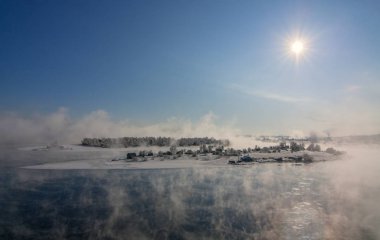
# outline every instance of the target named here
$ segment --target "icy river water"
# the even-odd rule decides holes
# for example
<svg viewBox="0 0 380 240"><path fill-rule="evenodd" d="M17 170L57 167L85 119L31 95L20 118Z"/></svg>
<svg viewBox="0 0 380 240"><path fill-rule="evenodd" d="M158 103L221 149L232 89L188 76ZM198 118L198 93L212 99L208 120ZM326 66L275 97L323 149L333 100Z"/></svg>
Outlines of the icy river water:
<svg viewBox="0 0 380 240"><path fill-rule="evenodd" d="M146 170L50 170L24 169L19 167L32 163L41 163L49 160L58 161L62 156L42 155L45 153L13 153L9 151L2 151L0 173L0 239L380 239L380 150L377 146L352 148L342 160L301 165L269 163L250 166L234 166L198 168ZM88 155L95 157L97 153Z"/></svg>

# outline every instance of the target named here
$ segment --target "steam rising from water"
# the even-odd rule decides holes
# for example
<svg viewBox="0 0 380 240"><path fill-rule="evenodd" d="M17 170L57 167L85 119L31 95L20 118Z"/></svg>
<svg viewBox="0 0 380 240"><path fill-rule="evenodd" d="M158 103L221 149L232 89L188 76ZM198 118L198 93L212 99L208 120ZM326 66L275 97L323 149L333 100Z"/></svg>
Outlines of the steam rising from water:
<svg viewBox="0 0 380 240"><path fill-rule="evenodd" d="M47 236L53 239L69 237L123 239L128 235L128 239L191 239L195 238L222 239L239 239L243 238L274 239L378 239L380 235L378 228L380 221L380 210L378 206L380 199L380 184L378 180L380 152L377 147L357 147L349 146L346 159L333 162L324 162L301 166L296 166L289 164L264 164L245 167L228 166L205 169L121 171L51 171L29 170L2 170L0 189L0 204L5 207L1 211L0 224L2 237L6 233L16 236L33 237Z"/></svg>
<svg viewBox="0 0 380 240"><path fill-rule="evenodd" d="M111 119L107 112L100 110L91 113L81 118L75 120L70 117L67 109L61 108L55 113L44 115L24 116L16 114L0 114L0 145L25 144L50 144L57 141L59 144L78 143L85 137L119 137L132 136L136 137L149 136L161 136L177 138L186 137L213 137L219 139L229 139L233 147L253 147L259 143L254 138L238 137L243 133L231 123L217 123L217 116L210 112L202 117L197 121L175 118L171 118L166 121L148 125L139 126L126 121L115 121Z"/></svg>
<svg viewBox="0 0 380 240"><path fill-rule="evenodd" d="M66 109L63 108L54 113L46 115L36 115L32 117L26 117L15 114L6 114L0 115L0 136L1 134L0 144L41 143L50 143L54 141L61 143L79 143L83 137L100 137L149 136L184 137L197 137L208 136L218 138L229 138L235 136L241 132L231 124L225 124L221 125L216 123L216 116L211 113L206 114L198 122L193 122L189 120L174 118L168 120L160 123L142 126L137 126L127 121L113 121L106 112L101 110L93 112L79 119L75 120L71 119Z"/></svg>
<svg viewBox="0 0 380 240"><path fill-rule="evenodd" d="M78 143L85 137L93 138L135 136L133 137L152 136L161 136L177 138L186 137L212 137L220 139L229 139L233 147L253 147L261 144L251 137L244 137L247 133L238 128L234 123L218 121L218 117L211 112L203 116L197 121L179 118L171 118L162 122L143 125L134 124L126 120L115 121L105 111L99 110L75 119L71 118L67 109L61 108L56 112L49 114L36 114L32 116L25 116L14 113L0 113L0 145L41 144L50 144L56 141L61 144ZM318 131L314 131L295 129L289 129L284 133L297 138L307 137L313 135L320 137L330 136L337 133L335 128L327 129L329 130ZM362 127L354 126L360 131L366 129ZM339 123L342 127L345 124ZM344 131L339 133L344 135Z"/></svg>
<svg viewBox="0 0 380 240"><path fill-rule="evenodd" d="M342 145L337 149L347 151L345 158L339 161L318 163L302 166L287 164L267 164L248 166L231 166L175 170L115 171L73 171L29 170L13 168L8 166L31 165L35 163L94 158L109 154L105 152L54 152L0 151L0 162L8 168L0 168L0 233L0 238L9 239L18 237L56 239L70 238L125 239L125 235L132 239L201 239L242 239L246 238L269 239L380 239L380 233L380 183L379 179L380 165L380 151L378 145L354 146ZM181 137L210 136L218 138L229 138L235 146L252 146L256 144L251 138L234 137L242 133L230 124L221 125L216 123L214 114L209 113L196 122L187 120L173 119L157 124L137 126L125 121L113 122L105 111L97 111L77 120L72 120L64 108L55 113L30 117L24 117L13 114L0 116L0 144L11 143L48 143L57 140L61 143L75 143L86 137L158 136Z"/></svg>

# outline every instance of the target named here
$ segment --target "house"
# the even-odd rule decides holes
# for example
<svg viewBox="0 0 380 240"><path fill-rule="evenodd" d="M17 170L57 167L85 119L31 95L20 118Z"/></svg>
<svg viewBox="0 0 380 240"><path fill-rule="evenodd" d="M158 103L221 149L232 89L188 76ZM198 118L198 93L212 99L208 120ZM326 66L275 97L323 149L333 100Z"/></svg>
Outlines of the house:
<svg viewBox="0 0 380 240"><path fill-rule="evenodd" d="M245 156L243 156L239 159L243 162L252 162L255 160L253 158L247 155Z"/></svg>
<svg viewBox="0 0 380 240"><path fill-rule="evenodd" d="M133 159L137 157L137 154L133 152L134 153L127 153L127 159Z"/></svg>

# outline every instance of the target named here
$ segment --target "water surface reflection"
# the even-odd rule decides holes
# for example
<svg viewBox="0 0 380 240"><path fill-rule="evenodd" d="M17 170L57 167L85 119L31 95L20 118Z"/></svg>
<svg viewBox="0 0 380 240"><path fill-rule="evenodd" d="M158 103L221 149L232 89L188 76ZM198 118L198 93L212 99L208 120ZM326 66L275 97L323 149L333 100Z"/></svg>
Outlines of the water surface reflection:
<svg viewBox="0 0 380 240"><path fill-rule="evenodd" d="M140 170L99 170L95 171L35 170L9 168L1 170L0 197L0 239L376 239L377 235L370 224L364 225L359 222L369 214L364 210L351 211L358 207L358 198L350 198L332 181L329 163L319 163L302 166L297 166L290 164L264 164L251 167L235 167L202 169ZM357 190L373 199L380 195L378 190L364 188ZM378 220L378 213L373 218Z"/></svg>

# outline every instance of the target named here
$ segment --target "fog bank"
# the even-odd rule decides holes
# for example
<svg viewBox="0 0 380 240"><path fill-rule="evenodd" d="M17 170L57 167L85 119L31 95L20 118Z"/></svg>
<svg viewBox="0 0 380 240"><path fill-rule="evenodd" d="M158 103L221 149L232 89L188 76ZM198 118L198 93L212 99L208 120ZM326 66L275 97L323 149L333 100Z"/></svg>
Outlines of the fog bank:
<svg viewBox="0 0 380 240"><path fill-rule="evenodd" d="M72 118L67 109L62 108L57 111L52 113L43 115L37 114L30 116L25 116L15 113L0 114L0 144L22 144L51 143L56 141L61 144L78 143L85 137L115 137L134 136L138 137L149 136L161 136L177 138L182 137L201 137L206 136L218 138L230 138L240 134L240 130L231 124L226 123L220 124L217 123L217 117L211 112L206 114L196 121L192 121L187 119L173 118L158 123L139 126L128 121L129 120L116 121L111 118L108 113L102 110L98 110L85 115L77 119Z"/></svg>

